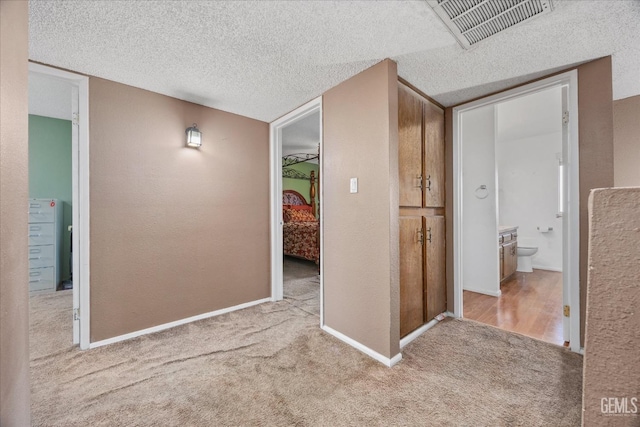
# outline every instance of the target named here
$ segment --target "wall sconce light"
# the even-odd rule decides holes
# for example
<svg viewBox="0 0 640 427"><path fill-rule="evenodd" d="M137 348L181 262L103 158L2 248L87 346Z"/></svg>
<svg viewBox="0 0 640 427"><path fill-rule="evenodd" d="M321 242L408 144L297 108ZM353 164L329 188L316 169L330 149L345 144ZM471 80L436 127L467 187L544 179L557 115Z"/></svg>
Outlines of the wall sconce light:
<svg viewBox="0 0 640 427"><path fill-rule="evenodd" d="M187 140L186 141L187 146L191 147L198 148L202 145L202 134L197 127L197 126L194 122L193 126L186 129Z"/></svg>

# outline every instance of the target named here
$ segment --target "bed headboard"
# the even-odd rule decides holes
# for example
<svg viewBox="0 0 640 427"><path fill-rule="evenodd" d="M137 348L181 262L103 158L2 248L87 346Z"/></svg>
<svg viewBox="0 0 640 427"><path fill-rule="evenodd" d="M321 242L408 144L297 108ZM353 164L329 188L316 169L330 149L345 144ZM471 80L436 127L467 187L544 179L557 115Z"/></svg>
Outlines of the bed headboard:
<svg viewBox="0 0 640 427"><path fill-rule="evenodd" d="M311 207L311 212L315 215L317 214L316 197L316 180L315 171L311 170L309 179L310 183L310 203L307 202L306 198L299 193L294 190L283 190L282 199L283 205L305 205Z"/></svg>
<svg viewBox="0 0 640 427"><path fill-rule="evenodd" d="M296 191L292 190L283 190L282 197L282 201L283 205L310 205L302 195Z"/></svg>

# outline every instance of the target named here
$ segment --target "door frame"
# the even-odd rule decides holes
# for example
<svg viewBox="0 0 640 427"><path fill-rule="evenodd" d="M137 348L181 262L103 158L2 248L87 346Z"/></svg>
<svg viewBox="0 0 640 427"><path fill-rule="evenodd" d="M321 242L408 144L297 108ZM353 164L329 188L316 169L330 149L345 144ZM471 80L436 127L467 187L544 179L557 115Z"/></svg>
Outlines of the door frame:
<svg viewBox="0 0 640 427"><path fill-rule="evenodd" d="M283 230L282 207L282 130L287 126L318 111L320 117L320 123L319 180L317 188L319 200L323 200L322 192L324 187L323 182L323 130L322 95L310 101L270 123L270 221L271 253L271 299L275 302L283 299ZM324 326L324 285L323 242L324 238L323 227L323 209L320 209L319 215L320 229L320 326Z"/></svg>
<svg viewBox="0 0 640 427"><path fill-rule="evenodd" d="M578 100L578 80L577 69L566 72L458 106L453 108L453 235L454 317L463 317L463 290L462 227L463 208L462 201L462 163L461 114L466 111L524 96L555 86L568 86L568 108L570 120L568 126L568 146L562 148L567 154L565 160L565 207L563 217L563 276L563 295L568 292L570 304L570 349L575 352L580 352L580 308L579 257L580 253L579 170Z"/></svg>
<svg viewBox="0 0 640 427"><path fill-rule="evenodd" d="M78 111L72 111L73 121L72 127L77 124L77 129L72 130L72 217L73 235L72 240L73 254L72 258L73 292L73 343L79 345L82 350L90 349L90 265L89 250L90 246L89 183L89 77L31 62L27 65L29 73L33 73L68 82L77 89L78 97Z"/></svg>

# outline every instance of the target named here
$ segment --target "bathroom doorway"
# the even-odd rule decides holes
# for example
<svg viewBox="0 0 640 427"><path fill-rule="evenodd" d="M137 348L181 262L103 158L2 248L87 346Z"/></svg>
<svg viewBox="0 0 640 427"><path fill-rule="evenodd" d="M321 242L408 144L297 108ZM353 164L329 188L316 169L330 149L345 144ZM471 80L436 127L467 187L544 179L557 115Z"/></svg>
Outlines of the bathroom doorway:
<svg viewBox="0 0 640 427"><path fill-rule="evenodd" d="M577 118L577 84L570 72L454 108L454 307L456 316L468 318L559 345L571 343L572 351L579 351L578 217L577 142L577 123L572 124L568 117L572 112Z"/></svg>

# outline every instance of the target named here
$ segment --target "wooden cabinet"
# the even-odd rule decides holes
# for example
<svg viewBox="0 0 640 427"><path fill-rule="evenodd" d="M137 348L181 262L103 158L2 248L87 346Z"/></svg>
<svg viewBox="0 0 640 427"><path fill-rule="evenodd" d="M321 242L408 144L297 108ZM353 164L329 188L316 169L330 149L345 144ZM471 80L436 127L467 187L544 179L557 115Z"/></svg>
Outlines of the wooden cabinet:
<svg viewBox="0 0 640 427"><path fill-rule="evenodd" d="M401 336L404 336L422 325L424 321L424 300L422 296L424 287L424 254L423 217L417 216L400 217L399 223L400 227L400 309L401 313L400 330Z"/></svg>
<svg viewBox="0 0 640 427"><path fill-rule="evenodd" d="M399 206L421 207L423 200L422 182L423 178L422 143L422 121L423 117L422 102L410 93L408 89L400 84L398 96L399 108L398 112L399 138L398 142L399 146L398 152L399 160Z"/></svg>
<svg viewBox="0 0 640 427"><path fill-rule="evenodd" d="M446 310L444 186L444 111L439 107L400 82L398 96L399 153L400 259L400 333L403 337L418 328Z"/></svg>
<svg viewBox="0 0 640 427"><path fill-rule="evenodd" d="M445 203L444 181L445 181L444 157L445 153L444 136L444 111L433 103L423 102L424 152L424 164L423 168L424 180L424 207L444 207Z"/></svg>
<svg viewBox="0 0 640 427"><path fill-rule="evenodd" d="M436 316L446 311L446 288L445 265L445 218L442 216L424 216L425 224L425 246L426 256L425 263L426 285L425 297L426 313L425 323L431 320Z"/></svg>
<svg viewBox="0 0 640 427"><path fill-rule="evenodd" d="M509 277L516 271L517 265L517 242L513 241L503 245L504 257L503 267L502 274L503 280Z"/></svg>
<svg viewBox="0 0 640 427"><path fill-rule="evenodd" d="M517 270L517 236L516 227L512 228L504 229L500 231L498 239L500 258L500 278L501 282L510 277Z"/></svg>

